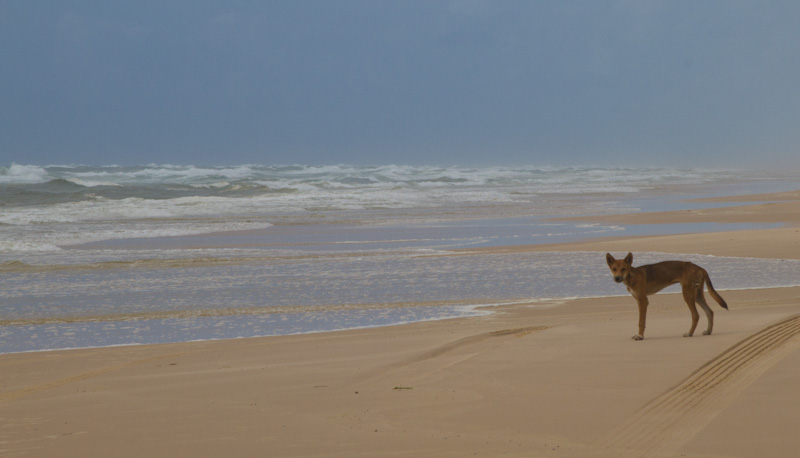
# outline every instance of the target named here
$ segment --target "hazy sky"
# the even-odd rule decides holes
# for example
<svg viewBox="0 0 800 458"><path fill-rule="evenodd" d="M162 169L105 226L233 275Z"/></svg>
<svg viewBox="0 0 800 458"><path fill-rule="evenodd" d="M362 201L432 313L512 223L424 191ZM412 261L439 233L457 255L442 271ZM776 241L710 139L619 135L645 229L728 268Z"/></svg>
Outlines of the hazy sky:
<svg viewBox="0 0 800 458"><path fill-rule="evenodd" d="M158 163L220 165L241 163L502 165L694 165L703 166L800 165L800 1L645 1L320 0L250 1L74 1L0 0L0 164L127 164Z"/></svg>

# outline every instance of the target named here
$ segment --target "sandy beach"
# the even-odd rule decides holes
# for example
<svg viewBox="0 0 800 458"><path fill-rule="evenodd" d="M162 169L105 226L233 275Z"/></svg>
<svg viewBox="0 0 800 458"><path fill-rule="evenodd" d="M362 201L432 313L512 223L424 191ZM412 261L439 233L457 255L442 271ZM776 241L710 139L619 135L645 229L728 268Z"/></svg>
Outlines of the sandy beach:
<svg viewBox="0 0 800 458"><path fill-rule="evenodd" d="M652 296L645 341L635 342L637 313L634 300L627 296L520 304L498 308L486 316L339 332L233 340L0 355L0 457L459 457L463 456L698 457L794 457L800 449L800 389L800 288L719 291L731 308L728 312L709 301L716 314L714 335L682 338L691 320L679 293ZM595 217L590 222L657 224L665 222L771 222L784 224L774 229L597 240L573 244L486 248L486 256L506 250L597 251L597 269L606 269L602 254L645 251L788 259L800 259L800 192L748 197L752 204L703 210Z"/></svg>

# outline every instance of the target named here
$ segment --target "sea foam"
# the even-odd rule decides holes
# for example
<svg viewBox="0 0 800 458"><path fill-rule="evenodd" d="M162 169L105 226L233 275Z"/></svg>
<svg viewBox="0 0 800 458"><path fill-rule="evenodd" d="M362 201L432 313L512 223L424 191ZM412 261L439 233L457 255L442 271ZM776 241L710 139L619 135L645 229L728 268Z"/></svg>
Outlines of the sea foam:
<svg viewBox="0 0 800 458"><path fill-rule="evenodd" d="M0 170L0 241L0 251L10 253L78 244L101 239L123 239L155 236L197 234L212 228L226 229L263 227L287 221L308 223L319 220L330 222L359 220L364 224L393 224L398 217L413 221L446 219L457 220L527 216L533 217L637 211L655 202L650 197L680 189L688 198L718 187L736 185L743 189L755 179L773 185L769 190L780 190L787 177L775 174L717 170L712 173L703 169L497 166L482 167L386 165L368 166L336 165L263 165L209 166L148 164L139 166L27 165L14 164Z"/></svg>

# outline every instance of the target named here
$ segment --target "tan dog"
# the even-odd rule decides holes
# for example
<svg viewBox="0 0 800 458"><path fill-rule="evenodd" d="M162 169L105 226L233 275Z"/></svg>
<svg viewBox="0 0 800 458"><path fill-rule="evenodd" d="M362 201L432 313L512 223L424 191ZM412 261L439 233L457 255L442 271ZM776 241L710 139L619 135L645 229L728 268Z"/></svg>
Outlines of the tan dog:
<svg viewBox="0 0 800 458"><path fill-rule="evenodd" d="M635 340L642 340L644 335L647 309L649 302L647 296L654 294L668 286L677 283L681 284L683 296L690 310L692 317L691 329L683 336L688 337L693 335L698 323L699 319L696 303L700 304L707 317L708 323L707 330L702 334L707 335L712 333L714 318L713 312L706 302L703 293L703 284L707 285L709 293L723 308L728 309L726 302L715 290L705 269L691 262L677 261L667 261L635 267L632 266L633 256L631 252L622 260L616 260L612 255L607 253L606 260L616 282L625 284L628 290L637 301L639 312L639 333L631 338Z"/></svg>

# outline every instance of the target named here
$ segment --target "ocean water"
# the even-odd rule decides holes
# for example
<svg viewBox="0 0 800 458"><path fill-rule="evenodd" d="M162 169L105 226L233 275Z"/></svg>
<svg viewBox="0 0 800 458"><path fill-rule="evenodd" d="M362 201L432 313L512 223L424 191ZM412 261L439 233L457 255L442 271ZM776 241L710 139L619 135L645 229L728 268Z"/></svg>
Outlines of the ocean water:
<svg viewBox="0 0 800 458"><path fill-rule="evenodd" d="M683 202L689 198L798 189L800 180L791 174L729 170L496 167L243 165L232 167L154 165L132 166L43 166L14 164L0 168L0 353L290 334L375 326L489 313L480 306L526 302L549 306L566 297L624 294L608 277L602 253L542 253L488 254L468 251L473 247L549 243L608 236L740 229L742 225L704 225L618 226L551 222L550 217L695 208L702 204ZM800 280L780 276L793 261L696 257L712 273L717 289L796 285ZM639 254L640 262L659 259L658 254ZM760 263L762 276L754 278L752 262ZM559 281L552 280L554 269L559 271Z"/></svg>

